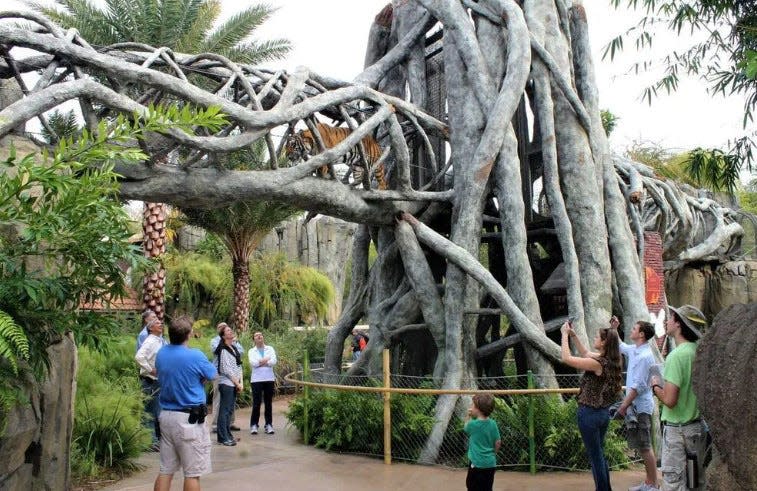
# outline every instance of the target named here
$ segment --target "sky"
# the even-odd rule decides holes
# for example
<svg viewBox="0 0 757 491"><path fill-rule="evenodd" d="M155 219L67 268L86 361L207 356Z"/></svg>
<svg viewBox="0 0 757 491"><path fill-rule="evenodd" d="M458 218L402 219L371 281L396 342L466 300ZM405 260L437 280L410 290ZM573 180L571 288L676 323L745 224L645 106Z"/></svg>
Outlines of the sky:
<svg viewBox="0 0 757 491"><path fill-rule="evenodd" d="M676 93L670 96L663 95L654 100L651 106L641 100L641 92L651 78L628 73L631 64L636 60L649 58L649 52L639 56L630 48L616 61L601 60L602 48L613 38L634 24L641 15L630 11L612 9L609 0L584 0L589 26L601 106L620 118L611 138L611 147L620 153L634 142L652 142L676 151L698 147L724 146L731 137L742 133L743 98L737 97L712 97L706 93L704 82L692 78L684 79ZM287 59L268 65L272 67L290 69L303 65L317 73L350 81L362 70L368 31L374 17L388 0L265 0L267 4L279 8L272 18L257 31L260 39L287 38L293 43L294 49ZM222 20L244 8L248 4L233 0L222 0ZM678 41L672 35L655 41L657 56ZM3 9L23 7L19 0L2 0Z"/></svg>

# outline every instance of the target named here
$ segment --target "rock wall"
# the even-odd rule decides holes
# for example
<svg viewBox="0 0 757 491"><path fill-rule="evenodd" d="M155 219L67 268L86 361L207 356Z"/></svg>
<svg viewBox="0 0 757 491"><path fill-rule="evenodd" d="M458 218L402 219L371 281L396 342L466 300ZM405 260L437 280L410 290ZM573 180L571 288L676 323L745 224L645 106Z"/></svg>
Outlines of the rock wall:
<svg viewBox="0 0 757 491"><path fill-rule="evenodd" d="M70 489L70 450L73 422L75 391L75 378L77 366L77 351L71 336L64 336L61 341L48 348L50 367L47 378L40 384L26 379L24 386L30 403L16 407L9 411L7 428L0 441L0 491L33 490L43 490L58 491Z"/></svg>
<svg viewBox="0 0 757 491"><path fill-rule="evenodd" d="M757 443L753 433L757 425L757 393L754 389L754 382L757 378L757 303L731 305L719 313L699 344L694 367L693 382L699 406L708 423L719 458L714 461L708 474L708 489L753 490L757 489Z"/></svg>
<svg viewBox="0 0 757 491"><path fill-rule="evenodd" d="M735 304L757 302L757 260L742 260L732 261L717 265L707 264L696 267L688 266L666 272L665 285L667 298L670 305L677 306L684 304L689 304L698 307L708 318L712 318L727 307Z"/></svg>
<svg viewBox="0 0 757 491"><path fill-rule="evenodd" d="M356 229L356 224L325 216L319 216L305 224L303 217L286 222L267 235L261 243L259 250L266 252L282 252L290 261L296 261L305 266L316 268L327 276L335 287L335 299L329 308L326 320L328 324L334 324L341 313L345 282L352 253L352 239Z"/></svg>

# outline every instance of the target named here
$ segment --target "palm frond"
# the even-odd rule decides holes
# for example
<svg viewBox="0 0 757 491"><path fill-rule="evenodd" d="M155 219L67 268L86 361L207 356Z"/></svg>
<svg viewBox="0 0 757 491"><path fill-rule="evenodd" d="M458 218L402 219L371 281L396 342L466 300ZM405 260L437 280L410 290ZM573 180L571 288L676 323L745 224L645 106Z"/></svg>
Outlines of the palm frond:
<svg viewBox="0 0 757 491"><path fill-rule="evenodd" d="M197 8L197 12L192 22L184 26L181 32L181 36L178 40L175 49L176 51L186 53L196 53L203 50L205 39L220 15L221 11L221 6L219 0L200 1Z"/></svg>
<svg viewBox="0 0 757 491"><path fill-rule="evenodd" d="M35 3L28 4L31 9L45 15L55 23L64 28L75 28L89 43L97 45L110 44L116 35L106 13L87 0L60 0L51 6Z"/></svg>
<svg viewBox="0 0 757 491"><path fill-rule="evenodd" d="M163 0L156 3L156 12L155 17L157 25L152 27L152 31L159 34L160 44L166 46L176 49L182 39L194 23L200 11L200 7L204 2L204 0Z"/></svg>
<svg viewBox="0 0 757 491"><path fill-rule="evenodd" d="M216 29L206 40L204 44L204 51L213 52L224 54L243 41L252 35L255 30L266 21L275 10L269 6L264 4L257 4L233 16Z"/></svg>
<svg viewBox="0 0 757 491"><path fill-rule="evenodd" d="M247 43L243 43L231 49L227 54L229 58L238 62L255 65L267 61L271 61L281 59L291 52L292 48L291 43L287 40L281 38L276 40L269 40L260 42L254 41Z"/></svg>

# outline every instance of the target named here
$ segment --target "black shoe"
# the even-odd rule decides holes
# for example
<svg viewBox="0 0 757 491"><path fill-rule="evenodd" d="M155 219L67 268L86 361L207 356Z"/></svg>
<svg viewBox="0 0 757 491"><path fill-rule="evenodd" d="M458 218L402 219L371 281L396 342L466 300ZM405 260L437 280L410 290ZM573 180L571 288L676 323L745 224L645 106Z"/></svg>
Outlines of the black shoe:
<svg viewBox="0 0 757 491"><path fill-rule="evenodd" d="M220 442L220 444L226 446L236 446L237 444L238 443L234 440L228 440L230 441Z"/></svg>
<svg viewBox="0 0 757 491"><path fill-rule="evenodd" d="M241 428L235 425L231 425L230 428L231 431L241 431Z"/></svg>

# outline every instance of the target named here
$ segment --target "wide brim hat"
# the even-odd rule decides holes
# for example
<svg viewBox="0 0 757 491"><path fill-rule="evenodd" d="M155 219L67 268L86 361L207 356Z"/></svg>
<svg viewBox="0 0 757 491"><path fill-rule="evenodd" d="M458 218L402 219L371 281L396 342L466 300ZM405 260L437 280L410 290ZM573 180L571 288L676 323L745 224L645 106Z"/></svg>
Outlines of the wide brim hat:
<svg viewBox="0 0 757 491"><path fill-rule="evenodd" d="M702 329L706 328L707 324L706 318L700 310L690 305L684 305L677 307L668 306L668 309L676 313L679 318L683 323L686 329L689 329L695 336L699 340L702 336Z"/></svg>

